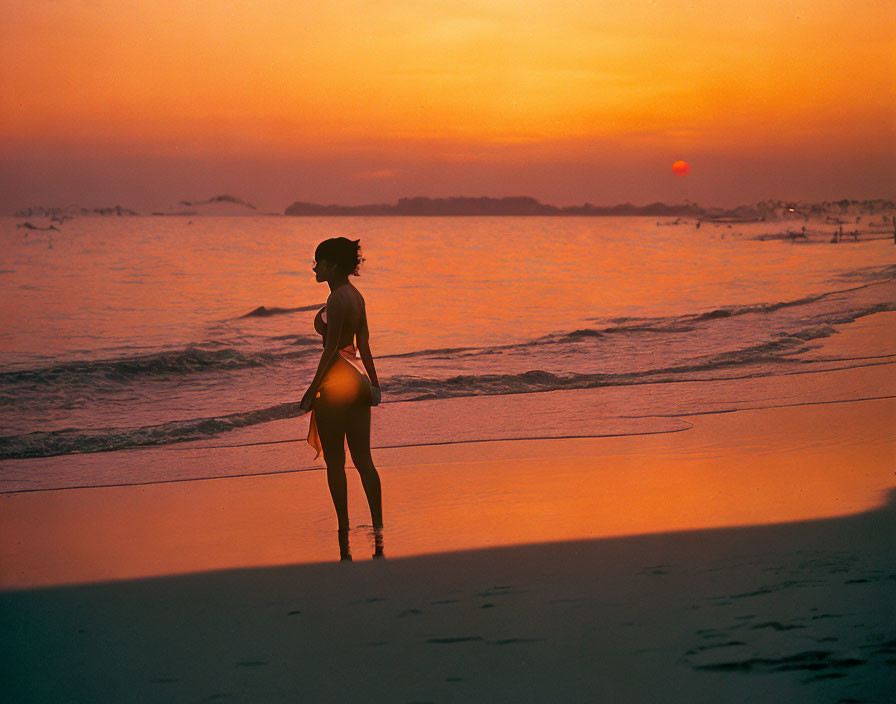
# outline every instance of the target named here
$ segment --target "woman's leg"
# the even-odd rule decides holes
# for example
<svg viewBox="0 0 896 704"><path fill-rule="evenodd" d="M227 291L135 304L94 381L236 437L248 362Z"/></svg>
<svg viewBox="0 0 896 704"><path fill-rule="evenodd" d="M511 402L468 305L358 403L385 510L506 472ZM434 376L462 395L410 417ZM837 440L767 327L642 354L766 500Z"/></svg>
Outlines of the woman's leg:
<svg viewBox="0 0 896 704"><path fill-rule="evenodd" d="M348 410L346 416L345 430L347 442L352 459L360 476L370 509L373 526L375 531L381 531L383 526L382 509L381 484L380 479L372 459L370 447L370 425L371 417L370 406L363 403L352 405Z"/></svg>
<svg viewBox="0 0 896 704"><path fill-rule="evenodd" d="M345 422L346 415L345 408L334 407L319 399L315 406L315 411L320 439L327 470L327 480L337 516L339 532L347 534L349 523L347 503L347 491L345 469L345 455L344 446L346 433Z"/></svg>

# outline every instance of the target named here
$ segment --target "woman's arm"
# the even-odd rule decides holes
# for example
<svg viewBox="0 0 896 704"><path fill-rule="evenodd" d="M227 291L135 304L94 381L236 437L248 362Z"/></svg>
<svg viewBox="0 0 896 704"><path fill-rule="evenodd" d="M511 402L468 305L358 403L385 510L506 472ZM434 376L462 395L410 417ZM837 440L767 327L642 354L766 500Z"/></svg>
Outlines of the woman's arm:
<svg viewBox="0 0 896 704"><path fill-rule="evenodd" d="M362 306L362 316L360 324L355 336L358 350L366 371L373 387L379 387L379 384L369 344L369 332L366 314L366 306Z"/></svg>
<svg viewBox="0 0 896 704"><path fill-rule="evenodd" d="M328 297L326 306L327 318L327 333L324 347L316 373L300 404L301 409L309 410L324 377L338 350L338 346L345 317L344 305L340 299L332 294Z"/></svg>

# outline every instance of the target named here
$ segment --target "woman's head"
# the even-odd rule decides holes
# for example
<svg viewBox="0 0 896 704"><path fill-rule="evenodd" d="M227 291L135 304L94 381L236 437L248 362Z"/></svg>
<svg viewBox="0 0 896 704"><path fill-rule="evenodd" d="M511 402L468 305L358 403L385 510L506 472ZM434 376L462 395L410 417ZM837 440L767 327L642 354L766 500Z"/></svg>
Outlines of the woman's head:
<svg viewBox="0 0 896 704"><path fill-rule="evenodd" d="M360 245L360 240L350 240L344 237L338 237L325 240L318 245L315 251L315 258L316 262L326 261L331 267L335 267L340 273L346 276L351 275L359 276L359 268L362 261Z"/></svg>

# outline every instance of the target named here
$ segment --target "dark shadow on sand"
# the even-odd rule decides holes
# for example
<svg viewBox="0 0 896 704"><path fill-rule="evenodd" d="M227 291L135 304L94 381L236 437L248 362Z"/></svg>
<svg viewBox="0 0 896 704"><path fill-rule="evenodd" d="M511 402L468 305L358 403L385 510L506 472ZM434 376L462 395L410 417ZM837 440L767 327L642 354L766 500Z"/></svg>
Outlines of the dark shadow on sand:
<svg viewBox="0 0 896 704"><path fill-rule="evenodd" d="M789 701L884 701L896 671L896 562L892 559L896 526L896 490L891 490L883 507L857 515L793 523L494 548L351 564L330 563L232 570L80 586L45 588L0 594L3 684L9 702L232 701L586 701L588 693L604 693L607 701L634 702L662 691L670 693L654 700L708 702L758 685L762 695Z"/></svg>

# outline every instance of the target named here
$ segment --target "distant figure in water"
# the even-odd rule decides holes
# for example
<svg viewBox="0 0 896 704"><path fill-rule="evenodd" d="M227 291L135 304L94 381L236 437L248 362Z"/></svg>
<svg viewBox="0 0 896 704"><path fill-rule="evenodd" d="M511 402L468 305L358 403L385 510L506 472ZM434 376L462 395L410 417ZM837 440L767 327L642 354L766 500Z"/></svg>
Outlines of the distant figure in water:
<svg viewBox="0 0 896 704"><path fill-rule="evenodd" d="M381 394L369 343L369 334L364 298L348 279L349 275L358 275L361 258L359 241L340 237L322 241L316 249L314 270L317 282L326 282L331 290L326 304L314 317L314 328L324 339L324 348L316 374L299 404L302 409L311 411L308 441L325 459L329 487L337 515L340 553L340 560L351 560L344 449L346 442L361 479L370 509L374 536L375 558L383 557L383 530L381 484L371 456L370 441L371 405L379 405Z"/></svg>

